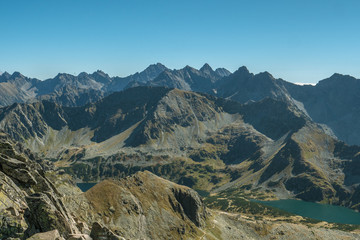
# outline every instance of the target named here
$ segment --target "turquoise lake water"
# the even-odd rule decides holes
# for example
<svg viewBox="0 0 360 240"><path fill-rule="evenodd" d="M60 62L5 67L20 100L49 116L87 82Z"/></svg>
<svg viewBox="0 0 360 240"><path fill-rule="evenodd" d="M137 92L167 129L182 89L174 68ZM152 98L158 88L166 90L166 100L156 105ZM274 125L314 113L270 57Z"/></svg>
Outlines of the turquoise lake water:
<svg viewBox="0 0 360 240"><path fill-rule="evenodd" d="M85 192L97 184L98 183L77 183L77 185L81 190L81 191Z"/></svg>
<svg viewBox="0 0 360 240"><path fill-rule="evenodd" d="M275 207L288 212L298 215L324 221L336 223L351 224L356 224L360 225L360 213L344 207L325 204L316 203L303 201L299 200L287 199L288 200L266 201L256 201L264 204L270 206Z"/></svg>

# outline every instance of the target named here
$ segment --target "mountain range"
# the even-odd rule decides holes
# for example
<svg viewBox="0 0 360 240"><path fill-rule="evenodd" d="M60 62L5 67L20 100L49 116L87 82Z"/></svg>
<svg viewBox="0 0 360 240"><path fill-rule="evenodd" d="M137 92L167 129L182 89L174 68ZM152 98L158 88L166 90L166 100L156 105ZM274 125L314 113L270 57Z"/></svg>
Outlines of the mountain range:
<svg viewBox="0 0 360 240"><path fill-rule="evenodd" d="M267 208L258 203L250 203L248 199L283 199L291 198L340 205L360 211L360 147L358 134L360 130L356 123L360 115L357 92L360 80L337 73L315 85L300 86L274 77L268 72L252 74L243 66L233 73L221 68L214 70L207 64L198 70L188 66L179 70L171 70L160 64L154 64L143 71L124 78L112 77L100 71L90 74L82 73L77 76L62 74L44 81L28 78L17 72L11 75L5 72L0 77L0 148L0 202L0 213L7 218L0 218L0 237L31 237L44 232L68 239L101 239L102 233L112 239L141 237L145 239L186 238L227 239L237 237L267 239L281 234L273 223L262 222L262 227L252 227L250 218L264 217L277 221L280 216L295 224L280 229L288 236L302 228L302 221L277 210ZM102 182L83 194L73 182ZM345 237L344 233L320 231L316 228L310 231L315 235ZM234 214L245 208L247 218L240 220ZM207 209L206 204L214 208L236 212L226 213ZM295 238L302 239L305 235L294 234ZM205 197L205 204L198 193ZM308 235L310 230L302 230ZM45 235L41 239L51 239Z"/></svg>
<svg viewBox="0 0 360 240"><path fill-rule="evenodd" d="M16 104L0 109L0 127L14 139L22 143L43 158L53 161L57 167L82 180L89 181L97 181L110 177L120 177L142 170L148 170L178 183L206 192L217 192L246 185L260 192L270 191L275 197L284 198L296 197L304 200L337 204L359 209L360 191L359 184L360 172L358 172L360 147L347 145L329 135L323 127L315 122L292 103L271 98L245 104L205 94L161 87L135 87L108 96L97 102L80 107L65 107L49 101L42 101L29 104Z"/></svg>
<svg viewBox="0 0 360 240"><path fill-rule="evenodd" d="M135 81L141 83L149 81L153 79L166 69L166 67L159 63L150 66L140 73L136 73L125 78L117 77L111 77L107 74L99 70L91 74L83 72L76 76L64 73L60 73L53 78L42 81L33 78L29 78L24 76L18 72L14 72L12 75L6 72L0 75L0 89L1 93L0 98L0 106L10 105L16 102L20 103L30 101L35 101L39 99L46 99L54 101L66 106L76 106L83 105L90 102L94 102L100 99L105 95L113 92L122 90L130 82Z"/></svg>
<svg viewBox="0 0 360 240"><path fill-rule="evenodd" d="M356 123L360 120L359 97L357 93L360 89L360 80L347 75L335 74L329 78L320 81L315 86L309 85L300 86L281 79L277 79L267 72L256 74L251 74L245 66L232 73L223 68L213 69L207 64L198 70L188 66L179 70L171 70L159 63L151 65L143 71L124 78L110 76L101 71L97 71L92 74L82 73L77 76L66 74L58 74L55 78L42 81L36 79L28 78L17 72L11 75L6 72L0 75L0 106L7 106L14 103L31 102L42 100L48 100L64 106L81 106L97 101L114 92L137 86L161 86L211 94L218 97L229 99L243 103L250 101L258 101L268 97L290 102L295 105L311 118L315 122L321 124L340 140L350 144L360 145L360 126Z"/></svg>

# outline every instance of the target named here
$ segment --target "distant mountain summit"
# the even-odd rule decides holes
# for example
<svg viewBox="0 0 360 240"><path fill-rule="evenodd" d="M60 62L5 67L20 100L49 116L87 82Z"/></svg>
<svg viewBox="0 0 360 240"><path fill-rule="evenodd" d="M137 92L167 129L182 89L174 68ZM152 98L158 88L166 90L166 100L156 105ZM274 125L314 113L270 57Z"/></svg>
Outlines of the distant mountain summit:
<svg viewBox="0 0 360 240"><path fill-rule="evenodd" d="M224 77L228 76L232 73L231 72L224 68L217 68L215 71L219 76Z"/></svg>
<svg viewBox="0 0 360 240"><path fill-rule="evenodd" d="M210 76L214 74L215 74L214 70L212 69L208 63L206 63L198 70L204 74L206 74Z"/></svg>
<svg viewBox="0 0 360 240"><path fill-rule="evenodd" d="M105 89L109 92L121 91L122 90L128 85L131 83L137 83L138 85L142 85L154 79L161 73L167 69L165 66L160 63L156 63L158 64L153 64L149 66L143 71L139 73L139 72L124 78L116 77L114 77L112 81Z"/></svg>
<svg viewBox="0 0 360 240"><path fill-rule="evenodd" d="M215 83L221 79L225 75L229 72L225 69L215 71L207 64L203 64L205 65L198 70L189 66L184 67L183 69L177 70L166 70L157 77L151 81L149 81L145 84L140 84L140 85L153 86L163 86L171 88L177 88L183 90L202 92L206 93L211 91L215 87ZM133 82L127 86L127 88L139 85Z"/></svg>
<svg viewBox="0 0 360 240"><path fill-rule="evenodd" d="M65 106L77 106L96 101L113 92L120 91L132 81L143 83L150 81L157 77L160 73L167 69L164 65L158 63L149 66L143 71L123 78L119 77L112 77L100 70L90 74L83 72L76 76L65 73L60 73L53 78L42 81L35 79L31 79L24 76L18 72L14 72L12 75L6 72L0 75L0 106L5 106L10 105L16 102L32 102L41 99L45 99L53 101Z"/></svg>
<svg viewBox="0 0 360 240"><path fill-rule="evenodd" d="M9 105L15 102L25 102L36 97L36 90L32 87L42 81L39 80L28 78L24 76L18 72L14 72L12 75L6 72L4 72L0 77L0 106L4 106Z"/></svg>
<svg viewBox="0 0 360 240"><path fill-rule="evenodd" d="M209 64L205 64L200 70L188 66L179 70L171 70L162 64L158 63L149 66L144 70L126 77L112 77L100 70L91 74L83 72L76 76L65 73L60 73L53 78L47 79L43 81L28 78L17 72L10 74L6 72L0 75L0 106L6 106L16 102L32 102L41 99L45 99L53 101L65 106L78 106L96 101L113 92L124 90L122 89L138 86L165 86L170 88L174 88L204 92L210 92L214 87L214 83L224 77L230 75L229 71L223 68L219 68L214 71Z"/></svg>
<svg viewBox="0 0 360 240"><path fill-rule="evenodd" d="M357 79L348 75L335 74L328 78L323 80L314 86L288 86L287 89L293 98L302 103L307 112L315 122L325 124L330 127L338 138L350 144L355 144L360 145L360 127L358 123L360 122L360 95L358 94L360 90L360 79Z"/></svg>
<svg viewBox="0 0 360 240"><path fill-rule="evenodd" d="M266 72L260 73L255 75L249 72L247 68L244 65L232 74L228 76L223 78L222 81L219 81L216 87L218 96L234 100L243 103L250 101L258 101L268 97L284 100L288 98L288 93L284 85L284 81L274 78L270 73Z"/></svg>
<svg viewBox="0 0 360 240"><path fill-rule="evenodd" d="M262 100L268 97L287 102L295 105L316 122L321 124L341 140L351 144L360 144L360 125L356 124L360 121L360 98L357 94L360 90L360 80L347 75L335 74L329 78L322 80L316 86L306 85L302 86L279 79L274 78L270 73L264 72L257 74L250 73L248 69L244 66L232 73L223 68L213 70L209 64L204 64L199 70L189 66L176 70L170 70L160 63L149 65L144 71L125 77L111 77L107 74L99 70L91 74L83 72L76 76L70 74L62 73L53 78L43 81L26 77L18 72L11 74L4 72L0 77L0 106L6 106L18 102L33 102L39 100L49 100L65 106L80 106L97 101L110 94L125 89L140 86L158 86L205 93L243 103Z"/></svg>

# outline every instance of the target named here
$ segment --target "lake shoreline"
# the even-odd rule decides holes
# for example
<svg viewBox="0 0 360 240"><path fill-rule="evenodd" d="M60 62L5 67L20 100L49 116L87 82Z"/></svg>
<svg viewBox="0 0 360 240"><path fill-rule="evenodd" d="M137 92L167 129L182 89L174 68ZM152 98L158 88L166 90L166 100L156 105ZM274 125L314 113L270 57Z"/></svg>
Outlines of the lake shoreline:
<svg viewBox="0 0 360 240"><path fill-rule="evenodd" d="M255 200L256 199L250 201L252 201L260 203L264 205L277 208L288 212L294 214L304 217L310 218L321 221L325 221L331 223L349 224L360 225L360 213L352 209L346 207L321 203L309 202L301 200L295 199L282 199L273 201L269 201Z"/></svg>

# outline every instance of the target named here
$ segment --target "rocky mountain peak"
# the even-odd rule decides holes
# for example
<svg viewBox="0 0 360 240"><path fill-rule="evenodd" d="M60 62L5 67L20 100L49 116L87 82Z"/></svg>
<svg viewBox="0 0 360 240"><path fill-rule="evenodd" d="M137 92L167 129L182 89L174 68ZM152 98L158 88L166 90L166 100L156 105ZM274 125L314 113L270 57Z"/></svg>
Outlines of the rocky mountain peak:
<svg viewBox="0 0 360 240"><path fill-rule="evenodd" d="M149 65L146 69L139 73L139 72L136 73L128 77L130 81L142 83L145 83L152 80L157 77L164 71L169 69L160 63L156 63L158 64L153 64Z"/></svg>
<svg viewBox="0 0 360 240"><path fill-rule="evenodd" d="M9 74L9 73L5 71L5 72L0 75L0 82L5 82L11 78L11 74Z"/></svg>
<svg viewBox="0 0 360 240"><path fill-rule="evenodd" d="M149 68L156 68L162 70L164 70L168 68L164 65L160 63L155 63L157 64L153 64L149 65L148 69Z"/></svg>
<svg viewBox="0 0 360 240"><path fill-rule="evenodd" d="M329 79L334 79L346 77L351 77L348 75L346 75L338 73L334 73Z"/></svg>
<svg viewBox="0 0 360 240"><path fill-rule="evenodd" d="M200 68L199 72L200 71L204 73L209 74L214 72L210 65L207 63L206 63Z"/></svg>
<svg viewBox="0 0 360 240"><path fill-rule="evenodd" d="M243 66L241 67L233 73L234 75L238 76L249 75L250 73L246 66Z"/></svg>
<svg viewBox="0 0 360 240"><path fill-rule="evenodd" d="M102 71L101 70L97 70L97 71L91 74L90 77L94 79L95 81L105 84L109 84L112 80L109 75Z"/></svg>
<svg viewBox="0 0 360 240"><path fill-rule="evenodd" d="M165 70L166 69L168 68L166 67L162 64L161 63L157 63L155 64L151 64L143 71L141 71L145 73L148 72L161 72Z"/></svg>
<svg viewBox="0 0 360 240"><path fill-rule="evenodd" d="M198 70L188 65L186 65L183 69L184 71L188 71L193 72Z"/></svg>
<svg viewBox="0 0 360 240"><path fill-rule="evenodd" d="M316 85L319 87L334 87L332 86L342 87L349 84L352 85L360 84L360 80L357 79L349 75L345 75L337 73L334 73L332 76L326 79L319 81L320 82Z"/></svg>
<svg viewBox="0 0 360 240"><path fill-rule="evenodd" d="M82 72L78 74L78 78L85 78L89 76L89 74L85 72Z"/></svg>
<svg viewBox="0 0 360 240"><path fill-rule="evenodd" d="M60 80L64 80L62 81L67 80L73 78L74 76L70 74L66 73L58 73L54 79Z"/></svg>
<svg viewBox="0 0 360 240"><path fill-rule="evenodd" d="M13 78L24 78L24 76L19 72L15 71L11 76Z"/></svg>
<svg viewBox="0 0 360 240"><path fill-rule="evenodd" d="M161 72L167 69L167 67L160 63L155 63L157 64L153 64L149 65L143 72L140 73L154 73Z"/></svg>
<svg viewBox="0 0 360 240"><path fill-rule="evenodd" d="M266 72L262 72L255 75L256 78L267 79L275 80L275 79L269 72L265 71Z"/></svg>
<svg viewBox="0 0 360 240"><path fill-rule="evenodd" d="M104 77L108 77L110 76L101 70L98 70L96 71L91 75L94 75Z"/></svg>
<svg viewBox="0 0 360 240"><path fill-rule="evenodd" d="M214 71L221 77L225 77L230 75L231 73L231 72L224 68L218 68Z"/></svg>

